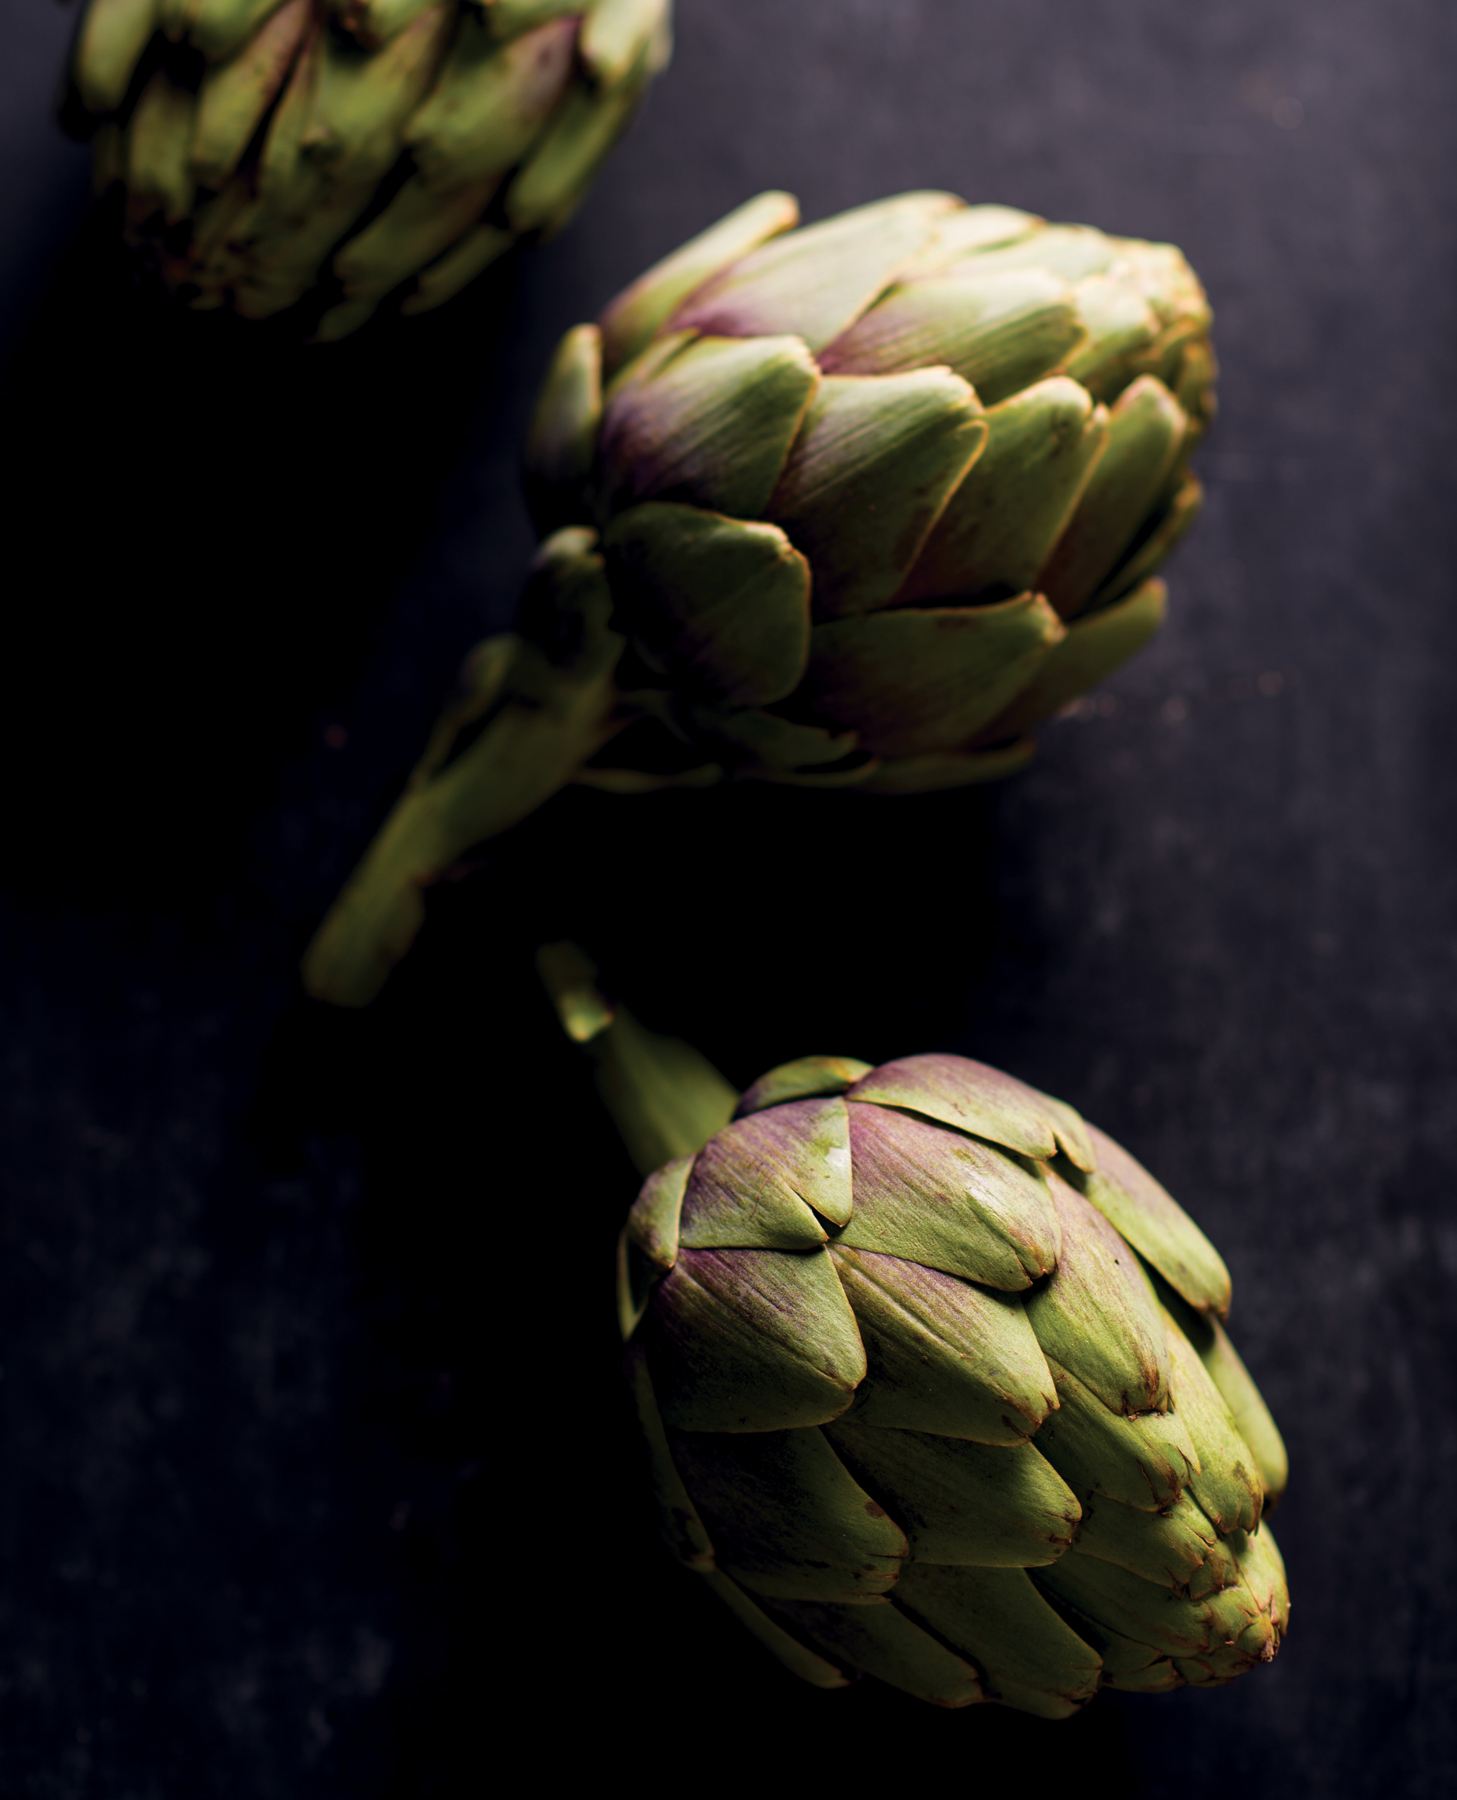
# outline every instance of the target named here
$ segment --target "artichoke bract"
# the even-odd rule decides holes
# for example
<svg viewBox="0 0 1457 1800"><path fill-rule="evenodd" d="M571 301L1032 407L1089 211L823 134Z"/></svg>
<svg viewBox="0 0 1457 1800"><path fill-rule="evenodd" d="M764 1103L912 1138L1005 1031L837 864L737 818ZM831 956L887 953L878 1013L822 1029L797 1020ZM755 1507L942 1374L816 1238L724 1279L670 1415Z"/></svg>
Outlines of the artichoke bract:
<svg viewBox="0 0 1457 1800"><path fill-rule="evenodd" d="M424 761L315 942L304 971L311 992L345 1004L368 1001L424 916L419 891L473 845L514 823L569 780L626 793L737 777L901 795L986 780L1021 768L1033 750L1028 730L1106 676L1158 629L1166 592L1154 573L1197 512L1200 488L1188 462L1212 415L1214 367L1206 296L1178 250L937 193L909 193L799 229L794 198L771 192L752 200L645 274L592 323L567 332L545 379L524 456L528 499L544 538L524 595L518 633L479 646Z"/></svg>
<svg viewBox="0 0 1457 1800"><path fill-rule="evenodd" d="M327 340L355 330L390 295L405 314L428 310L450 298L520 238L549 236L566 223L670 48L670 0L91 0L76 45L72 83L81 111L97 122L97 185L124 185L128 237L146 251L166 287L200 308L228 307L252 319L275 315L310 297L318 317L314 335Z"/></svg>
<svg viewBox="0 0 1457 1800"><path fill-rule="evenodd" d="M1276 1655L1289 1615L1283 1563L1264 1516L1286 1485L1286 1457L1277 1429L1223 1327L1231 1289L1224 1263L1197 1226L1135 1159L1066 1106L985 1065L939 1053L879 1065L816 1056L773 1070L743 1094L731 1123L648 1177L620 1245L618 1304L664 1541L774 1655L810 1683L833 1688L863 1672L946 1708L987 1700L1051 1718L1072 1714L1102 1685L1147 1692L1224 1683Z"/></svg>

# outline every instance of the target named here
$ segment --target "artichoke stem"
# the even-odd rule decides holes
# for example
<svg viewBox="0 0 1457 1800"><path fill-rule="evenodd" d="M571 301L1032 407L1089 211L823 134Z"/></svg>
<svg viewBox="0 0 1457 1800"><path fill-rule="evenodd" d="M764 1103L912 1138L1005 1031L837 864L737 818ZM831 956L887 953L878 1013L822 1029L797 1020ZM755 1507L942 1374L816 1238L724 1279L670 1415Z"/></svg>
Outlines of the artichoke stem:
<svg viewBox="0 0 1457 1800"><path fill-rule="evenodd" d="M594 1057L597 1088L632 1162L644 1176L677 1158L694 1154L733 1117L739 1092L691 1045L648 1029L623 1007L608 1000L596 984L596 967L574 943L563 942L544 945L537 952L538 970L565 1031Z"/></svg>
<svg viewBox="0 0 1457 1800"><path fill-rule="evenodd" d="M513 690L477 738L445 766L429 751L318 929L303 958L302 979L309 995L337 1006L363 1007L375 999L393 967L408 951L424 920L424 890L442 877L468 851L518 823L570 782L577 770L627 723L608 665L595 667L586 679L547 670L539 653L518 645L518 661L537 664L528 683L512 682Z"/></svg>

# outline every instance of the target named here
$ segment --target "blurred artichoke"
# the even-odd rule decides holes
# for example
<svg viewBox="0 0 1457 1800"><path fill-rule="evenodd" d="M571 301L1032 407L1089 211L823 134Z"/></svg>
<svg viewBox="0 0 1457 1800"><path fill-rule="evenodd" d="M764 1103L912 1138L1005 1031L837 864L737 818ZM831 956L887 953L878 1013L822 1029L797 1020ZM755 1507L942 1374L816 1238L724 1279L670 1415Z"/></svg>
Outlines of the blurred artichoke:
<svg viewBox="0 0 1457 1800"><path fill-rule="evenodd" d="M1224 1683L1277 1653L1289 1612L1282 1561L1263 1515L1284 1488L1287 1460L1276 1427L1223 1329L1230 1278L1205 1236L1139 1163L1070 1108L989 1067L951 1055L919 1055L879 1066L813 1057L773 1070L742 1095L732 1124L648 1177L622 1236L618 1303L665 1542L795 1674L826 1688L865 1672L943 1707L992 1700L1042 1716L1067 1716L1105 1685L1148 1692Z"/></svg>
<svg viewBox="0 0 1457 1800"><path fill-rule="evenodd" d="M1200 488L1187 463L1213 411L1209 306L1179 251L934 193L906 194L797 231L794 199L772 192L751 201L660 264L560 345L538 403L525 454L528 495L544 540L522 604L519 633L482 644L410 785L315 940L304 969L312 993L343 1004L367 1002L419 927L422 891L468 849L518 820L570 780L626 792L735 776L899 795L983 780L1020 768L1032 751L1026 730L1112 671L1158 628L1165 590L1151 575L1195 515Z"/></svg>
<svg viewBox="0 0 1457 1800"><path fill-rule="evenodd" d="M125 186L127 234L150 254L165 286L200 308L227 306L252 319L283 312L309 294L322 312L315 335L337 339L360 326L386 295L398 294L403 313L426 311L451 297L521 237L549 235L565 224L670 48L670 0L90 0L74 53L73 88L83 114L99 122L97 184Z"/></svg>

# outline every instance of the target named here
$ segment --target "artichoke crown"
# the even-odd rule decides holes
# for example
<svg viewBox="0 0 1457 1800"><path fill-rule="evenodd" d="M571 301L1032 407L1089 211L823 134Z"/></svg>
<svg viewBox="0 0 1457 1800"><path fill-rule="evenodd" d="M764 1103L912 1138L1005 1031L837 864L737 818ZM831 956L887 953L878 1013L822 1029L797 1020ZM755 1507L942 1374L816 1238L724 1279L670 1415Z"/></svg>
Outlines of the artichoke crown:
<svg viewBox="0 0 1457 1800"><path fill-rule="evenodd" d="M614 623L629 643L618 683L700 763L782 779L872 782L883 788L936 786L1002 772L1021 758L1024 731L1107 673L1157 629L1165 596L1151 575L1195 514L1199 490L1187 462L1213 411L1210 312L1201 287L1178 250L935 193L909 193L800 229L791 195L762 194L657 266L561 343L539 399L526 454L527 491L540 529L586 526Z"/></svg>
<svg viewBox="0 0 1457 1800"><path fill-rule="evenodd" d="M250 318L277 314L313 291L325 305L318 336L341 337L367 319L385 295L400 289L402 311L425 311L453 295L521 236L550 234L565 224L669 49L671 0L91 0L77 43L73 82L82 111L102 124L97 138L97 182L125 187L129 236L148 251L164 283L199 307L228 306Z"/></svg>
<svg viewBox="0 0 1457 1800"><path fill-rule="evenodd" d="M1261 1514L1285 1486L1285 1458L1277 1430L1221 1325L1231 1292L1225 1265L1199 1228L1133 1158L1068 1107L981 1063L930 1054L872 1067L843 1059L809 1058L772 1072L744 1094L732 1123L646 1180L621 1240L618 1299L664 1538L770 1649L806 1679L831 1687L863 1671L943 1706L990 1699L1049 1717L1070 1714L1103 1683L1146 1691L1225 1682L1276 1652L1289 1611L1280 1556Z"/></svg>

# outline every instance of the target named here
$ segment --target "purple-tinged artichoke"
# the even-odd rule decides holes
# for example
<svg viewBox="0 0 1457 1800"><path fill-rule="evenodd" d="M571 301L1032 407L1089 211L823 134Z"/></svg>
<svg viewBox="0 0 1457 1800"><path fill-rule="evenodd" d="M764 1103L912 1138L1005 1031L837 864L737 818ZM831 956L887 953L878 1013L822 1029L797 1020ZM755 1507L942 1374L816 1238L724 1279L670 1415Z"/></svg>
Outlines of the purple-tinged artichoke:
<svg viewBox="0 0 1457 1800"><path fill-rule="evenodd" d="M1149 1692L1220 1684L1275 1656L1289 1616L1283 1564L1264 1515L1286 1484L1285 1452L1269 1413L1222 1327L1231 1289L1224 1264L1197 1226L1131 1156L1064 1105L991 1068L953 1055L920 1055L872 1068L843 1058L809 1058L770 1072L743 1095L731 1124L647 1178L621 1242L619 1305L663 1538L770 1651L804 1679L831 1688L863 1672L948 1708L988 1699L1051 1718L1073 1713L1103 1685Z"/></svg>
<svg viewBox="0 0 1457 1800"><path fill-rule="evenodd" d="M1231 1299L1228 1270L1206 1237L1148 1171L1069 1107L988 1066L950 1054L917 1055L874 1067L845 1058L810 1057L771 1070L739 1097L694 1049L651 1032L601 994L592 964L571 944L541 949L538 967L567 1033L592 1053L603 1098L645 1180L620 1241L617 1304L661 1533L673 1556L707 1582L753 1635L797 1675L826 1688L867 1673L944 1707L991 1700L1048 1717L1069 1715L1105 1685L1147 1692L1224 1683L1276 1654L1289 1616L1283 1564L1264 1516L1283 1493L1288 1469L1279 1431L1222 1326Z"/></svg>
<svg viewBox="0 0 1457 1800"><path fill-rule="evenodd" d="M909 193L799 230L793 197L771 192L751 201L651 270L589 324L566 333L543 385L525 453L528 496L544 539L523 600L518 635L483 644L411 785L325 923L304 967L311 992L344 1005L366 1003L419 928L422 889L472 846L517 821L569 780L625 792L738 777L900 795L986 780L1022 767L1033 749L1027 730L1106 676L1159 627L1165 590L1153 574L1194 516L1200 491L1188 461L1213 412L1210 312L1201 287L1179 251L937 193Z"/></svg>
<svg viewBox="0 0 1457 1800"><path fill-rule="evenodd" d="M271 317L310 297L321 339L341 338L364 322L387 295L407 314L427 310L450 298L520 238L550 236L568 220L670 49L670 0L90 0L78 40L72 79L81 111L97 122L97 185L125 187L127 233L170 289L200 308L228 307L249 318Z"/></svg>

